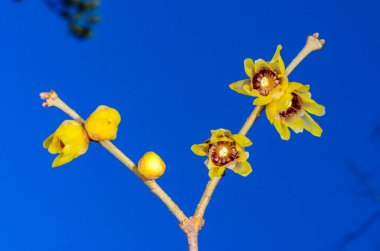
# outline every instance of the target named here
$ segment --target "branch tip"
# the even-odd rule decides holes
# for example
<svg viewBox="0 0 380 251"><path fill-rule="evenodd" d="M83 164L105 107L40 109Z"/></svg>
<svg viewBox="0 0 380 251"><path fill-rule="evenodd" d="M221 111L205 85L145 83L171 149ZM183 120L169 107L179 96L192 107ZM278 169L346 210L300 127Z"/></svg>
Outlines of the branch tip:
<svg viewBox="0 0 380 251"><path fill-rule="evenodd" d="M308 35L306 46L304 47L309 47L309 48L311 51L318 50L322 49L325 43L325 39L319 39L319 33L314 33L313 35L309 36Z"/></svg>
<svg viewBox="0 0 380 251"><path fill-rule="evenodd" d="M44 107L48 107L56 105L54 103L58 98L58 94L53 90L52 90L48 92L41 92L39 96L40 96L41 99L45 101L42 105Z"/></svg>

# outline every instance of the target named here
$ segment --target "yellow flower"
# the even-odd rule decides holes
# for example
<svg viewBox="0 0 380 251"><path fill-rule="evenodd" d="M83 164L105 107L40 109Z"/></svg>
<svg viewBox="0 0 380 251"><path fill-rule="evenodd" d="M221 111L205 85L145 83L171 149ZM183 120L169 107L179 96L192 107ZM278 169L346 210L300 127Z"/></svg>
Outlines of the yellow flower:
<svg viewBox="0 0 380 251"><path fill-rule="evenodd" d="M325 107L317 103L312 99L309 91L310 87L309 85L305 85L295 82L290 82L288 87L285 91L285 94L278 100L271 103L266 106L266 114L268 119L275 127L282 139L287 140L290 138L290 134L289 127L296 133L302 132L304 129L310 132L312 135L320 137L322 133L322 129L312 118L309 113L319 116L325 115Z"/></svg>
<svg viewBox="0 0 380 251"><path fill-rule="evenodd" d="M252 142L245 136L238 134L232 135L229 130L221 129L216 130L211 130L212 137L204 142L206 143L192 145L191 149L196 155L203 156L209 156L205 163L209 170L209 177L219 177L223 175L226 168L230 169L235 172L243 176L249 175L252 171L251 165L247 161L249 153L245 151L245 147L252 145Z"/></svg>
<svg viewBox="0 0 380 251"><path fill-rule="evenodd" d="M273 100L279 99L283 94L288 84L288 80L285 74L285 68L284 63L280 54L282 47L281 45L278 45L275 53L271 61L267 62L262 59L259 59L254 62L251 58L245 59L244 63L245 69L245 73L248 75L249 79L240 80L229 85L231 89L241 94L257 97L254 101L254 105L265 105L269 103Z"/></svg>
<svg viewBox="0 0 380 251"><path fill-rule="evenodd" d="M56 167L65 164L82 155L87 151L89 144L89 140L87 135L81 123L73 120L65 120L61 124L56 131L47 138L43 143L43 147L47 149L52 154L59 154L52 163L52 167Z"/></svg>
<svg viewBox="0 0 380 251"><path fill-rule="evenodd" d="M91 139L95 141L108 140L112 140L116 138L119 124L121 119L119 112L115 109L102 105L97 108L88 118L85 123L85 127L88 134Z"/></svg>
<svg viewBox="0 0 380 251"><path fill-rule="evenodd" d="M150 179L156 179L160 177L164 174L166 167L166 166L162 159L156 153L152 152L147 152L139 161L138 165L138 169L139 171L145 178Z"/></svg>

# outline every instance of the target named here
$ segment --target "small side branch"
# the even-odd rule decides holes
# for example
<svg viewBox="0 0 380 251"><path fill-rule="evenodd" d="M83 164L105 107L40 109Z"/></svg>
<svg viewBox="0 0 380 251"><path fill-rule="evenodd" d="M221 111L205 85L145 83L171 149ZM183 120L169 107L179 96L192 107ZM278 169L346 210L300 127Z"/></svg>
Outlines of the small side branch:
<svg viewBox="0 0 380 251"><path fill-rule="evenodd" d="M221 179L221 177L217 177L219 178L210 178L202 197L196 209L195 214L196 216L201 217L203 218L204 216L205 211L208 205L214 191L216 187Z"/></svg>
<svg viewBox="0 0 380 251"><path fill-rule="evenodd" d="M322 49L325 42L325 39L319 39L319 35L320 34L316 33L311 36L308 36L306 43L302 50L299 53L292 61L288 66L285 71L287 77L311 52ZM197 207L195 214L197 216L203 217L204 215L213 193L221 178L211 178L208 183ZM263 106L256 106L251 113L239 132L239 134L246 135L249 131L265 107Z"/></svg>
<svg viewBox="0 0 380 251"><path fill-rule="evenodd" d="M264 110L265 106L259 105L254 108L252 112L247 119L243 126L239 132L239 134L243 135L245 136L248 132L257 119L260 115L263 110Z"/></svg>
<svg viewBox="0 0 380 251"><path fill-rule="evenodd" d="M136 164L131 160L119 149L110 141L106 140L107 141L99 141L99 143L119 160L127 167L149 187L152 193L154 193L168 208L171 213L177 218L180 223L187 219L186 215L183 212L179 207L168 195L157 183L155 180L149 180L144 178L138 171ZM71 117L75 120L81 123L85 122L83 118L66 104L66 103L62 101L54 91L42 93L41 92L40 97L46 101L43 104L44 107L49 107L54 106L60 109Z"/></svg>

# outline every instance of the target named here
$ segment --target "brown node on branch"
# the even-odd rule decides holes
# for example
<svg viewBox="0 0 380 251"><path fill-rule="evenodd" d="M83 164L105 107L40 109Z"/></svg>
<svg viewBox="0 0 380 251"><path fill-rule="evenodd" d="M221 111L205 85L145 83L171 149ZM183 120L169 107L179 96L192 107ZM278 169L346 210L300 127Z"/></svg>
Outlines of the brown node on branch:
<svg viewBox="0 0 380 251"><path fill-rule="evenodd" d="M191 217L186 219L182 221L179 225L180 227L186 234L195 233L199 232L204 225L205 221L203 217L197 216L193 216Z"/></svg>

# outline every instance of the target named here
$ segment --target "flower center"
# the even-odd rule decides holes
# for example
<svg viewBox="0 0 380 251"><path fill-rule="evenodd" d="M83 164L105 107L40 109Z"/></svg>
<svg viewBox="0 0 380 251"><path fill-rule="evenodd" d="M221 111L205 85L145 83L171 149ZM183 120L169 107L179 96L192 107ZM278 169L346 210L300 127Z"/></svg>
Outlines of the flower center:
<svg viewBox="0 0 380 251"><path fill-rule="evenodd" d="M220 141L209 145L209 153L211 157L211 161L216 165L218 166L222 166L227 164L233 161L239 157L239 153L236 149L236 142Z"/></svg>
<svg viewBox="0 0 380 251"><path fill-rule="evenodd" d="M281 81L278 76L275 72L268 69L262 69L252 77L252 88L258 91L262 96L266 96L276 87L281 83Z"/></svg>
<svg viewBox="0 0 380 251"><path fill-rule="evenodd" d="M299 95L298 95L293 92L294 93L291 93L293 97L290 105L286 111L283 111L279 112L280 117L285 120L290 117L296 114L302 109L302 105L303 103Z"/></svg>

